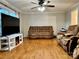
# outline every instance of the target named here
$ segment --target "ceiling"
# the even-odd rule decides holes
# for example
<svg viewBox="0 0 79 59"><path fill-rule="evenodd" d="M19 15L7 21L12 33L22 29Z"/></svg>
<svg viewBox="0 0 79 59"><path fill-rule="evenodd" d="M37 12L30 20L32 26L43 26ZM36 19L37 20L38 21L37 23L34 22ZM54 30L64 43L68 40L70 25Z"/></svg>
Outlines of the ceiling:
<svg viewBox="0 0 79 59"><path fill-rule="evenodd" d="M47 7L45 11L46 12L65 12L67 9L76 4L79 3L79 0L50 0L51 2L48 4L51 5L49 4L54 5L56 6L51 8L49 7ZM38 0L4 0L15 7L20 10L24 13L31 12L37 12L39 11L35 8L36 9L31 9L31 8L39 5L34 4L30 3L33 2L39 3L38 2ZM49 0L47 0L45 0L47 1Z"/></svg>

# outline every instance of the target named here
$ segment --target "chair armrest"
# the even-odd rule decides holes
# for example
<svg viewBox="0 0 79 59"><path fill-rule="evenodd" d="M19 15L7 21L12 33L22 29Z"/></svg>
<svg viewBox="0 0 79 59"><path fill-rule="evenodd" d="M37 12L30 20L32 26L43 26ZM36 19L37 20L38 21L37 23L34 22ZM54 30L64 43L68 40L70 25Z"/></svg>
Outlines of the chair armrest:
<svg viewBox="0 0 79 59"><path fill-rule="evenodd" d="M79 57L79 46L78 44L74 50L73 54L73 58L75 59L78 59Z"/></svg>
<svg viewBox="0 0 79 59"><path fill-rule="evenodd" d="M69 37L73 36L73 34L69 33L65 33L64 36Z"/></svg>

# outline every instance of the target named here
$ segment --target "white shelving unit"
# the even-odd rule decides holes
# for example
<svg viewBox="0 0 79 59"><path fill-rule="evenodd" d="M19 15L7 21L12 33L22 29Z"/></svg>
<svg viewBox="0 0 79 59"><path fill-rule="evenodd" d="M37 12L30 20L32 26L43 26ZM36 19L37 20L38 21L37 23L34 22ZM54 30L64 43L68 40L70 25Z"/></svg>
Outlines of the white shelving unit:
<svg viewBox="0 0 79 59"><path fill-rule="evenodd" d="M18 34L14 34L4 37L0 37L0 50L4 50L2 51L6 50L4 51L8 50L11 51L11 50L19 45L23 42L23 34L19 33Z"/></svg>

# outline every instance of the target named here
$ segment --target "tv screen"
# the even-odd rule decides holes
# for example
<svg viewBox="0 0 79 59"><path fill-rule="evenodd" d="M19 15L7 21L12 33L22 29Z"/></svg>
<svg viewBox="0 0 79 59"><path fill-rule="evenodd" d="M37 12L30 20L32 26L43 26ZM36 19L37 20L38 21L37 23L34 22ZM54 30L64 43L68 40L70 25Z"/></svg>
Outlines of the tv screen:
<svg viewBox="0 0 79 59"><path fill-rule="evenodd" d="M19 18L13 17L5 14L1 14L1 18L2 28L2 36L11 35L9 34L19 33L20 32L20 28L19 23L20 22Z"/></svg>

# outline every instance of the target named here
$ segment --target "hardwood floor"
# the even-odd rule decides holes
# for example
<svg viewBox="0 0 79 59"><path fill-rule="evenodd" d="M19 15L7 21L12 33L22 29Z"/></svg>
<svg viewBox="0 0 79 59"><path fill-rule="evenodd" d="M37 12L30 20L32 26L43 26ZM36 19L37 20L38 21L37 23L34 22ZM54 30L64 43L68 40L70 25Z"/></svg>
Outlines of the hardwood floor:
<svg viewBox="0 0 79 59"><path fill-rule="evenodd" d="M64 51L62 47L59 46L57 41L55 40L57 39L45 39L47 40L43 39L39 39L31 40L24 39L24 40L23 44L22 44L16 48L11 51L4 52L0 52L0 59L72 59L72 57L71 57Z"/></svg>

